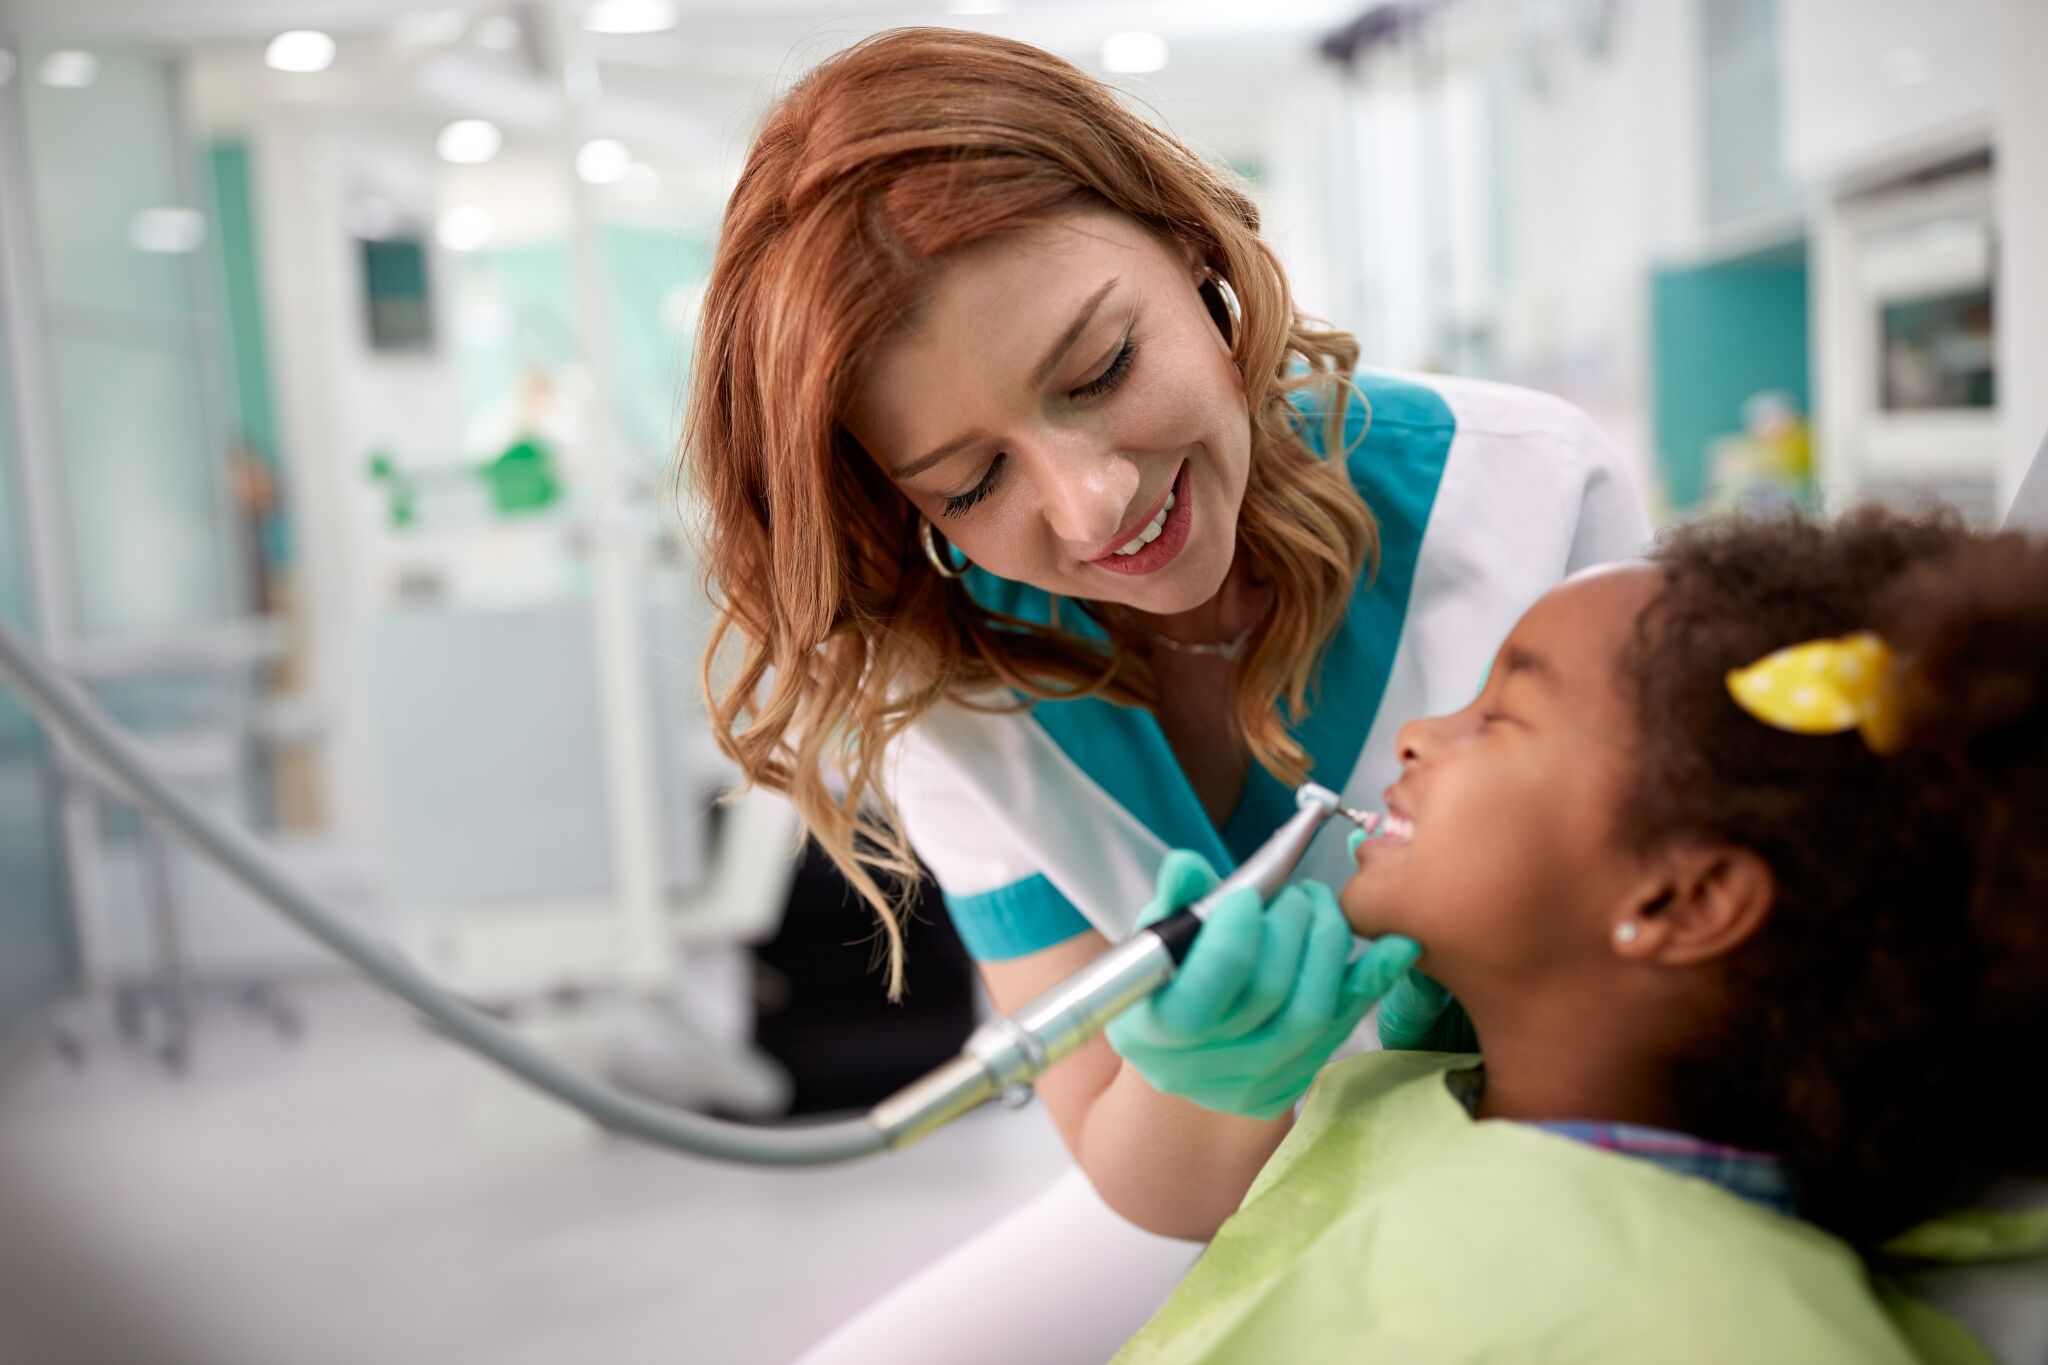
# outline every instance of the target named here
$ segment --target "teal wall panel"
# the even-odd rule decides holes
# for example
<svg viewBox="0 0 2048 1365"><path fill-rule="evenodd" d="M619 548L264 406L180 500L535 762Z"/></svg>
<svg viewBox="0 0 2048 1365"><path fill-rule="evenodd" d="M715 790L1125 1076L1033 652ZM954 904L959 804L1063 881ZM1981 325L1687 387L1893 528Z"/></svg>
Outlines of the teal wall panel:
<svg viewBox="0 0 2048 1365"><path fill-rule="evenodd" d="M1716 438L1741 430L1743 402L1758 392L1777 389L1791 394L1801 411L1810 417L1808 270L1803 246L1758 258L1700 267L1657 270L1651 289L1654 423L1659 474L1673 510L1682 511L1696 504L1707 490L1709 447Z"/></svg>

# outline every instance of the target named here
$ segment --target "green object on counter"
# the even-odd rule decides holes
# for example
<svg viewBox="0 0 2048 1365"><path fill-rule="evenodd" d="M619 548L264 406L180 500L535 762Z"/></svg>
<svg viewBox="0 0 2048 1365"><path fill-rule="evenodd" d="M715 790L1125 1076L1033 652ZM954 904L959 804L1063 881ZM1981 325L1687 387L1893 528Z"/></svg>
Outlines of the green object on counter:
<svg viewBox="0 0 2048 1365"><path fill-rule="evenodd" d="M368 467L370 479L387 485L391 525L394 529L408 527L414 524L417 518L415 503L416 490L412 479L399 469L387 453L380 450L371 456Z"/></svg>
<svg viewBox="0 0 2048 1365"><path fill-rule="evenodd" d="M384 485L389 501L390 525L395 530L415 526L419 518L418 502L423 489L468 488L471 476L483 481L493 510L499 517L518 517L549 509L561 500L561 489L548 446L538 440L527 436L510 445L500 456L480 466L452 464L429 470L405 469L386 449L373 450L366 468L372 482Z"/></svg>
<svg viewBox="0 0 2048 1365"><path fill-rule="evenodd" d="M530 438L516 442L482 470L482 476L490 489L495 510L502 516L515 516L543 510L555 504L560 499L560 490L547 446Z"/></svg>

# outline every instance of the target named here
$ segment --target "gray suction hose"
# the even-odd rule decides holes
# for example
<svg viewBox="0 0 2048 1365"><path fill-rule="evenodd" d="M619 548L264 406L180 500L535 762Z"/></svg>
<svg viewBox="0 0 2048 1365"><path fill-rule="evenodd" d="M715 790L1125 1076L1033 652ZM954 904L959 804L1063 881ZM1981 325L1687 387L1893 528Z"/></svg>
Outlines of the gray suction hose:
<svg viewBox="0 0 2048 1365"><path fill-rule="evenodd" d="M441 1027L455 1040L617 1134L666 1148L723 1161L767 1166L802 1166L835 1163L875 1153L889 1145L885 1132L867 1117L820 1125L762 1128L726 1122L655 1104L619 1091L561 1065L486 1016L449 995L403 958L351 926L342 916L299 888L253 836L175 791L156 774L136 746L92 701L14 630L0 622L0 675L52 730L62 734L119 781L141 805L170 824L223 869L319 941Z"/></svg>
<svg viewBox="0 0 2048 1365"><path fill-rule="evenodd" d="M45 723L105 769L145 808L170 824L218 865L308 933L445 1030L451 1038L615 1133L662 1147L741 1165L798 1166L836 1163L909 1144L993 1098L1022 1104L1038 1075L1101 1031L1111 1019L1170 979L1212 907L1237 888L1252 887L1269 900L1284 884L1324 821L1339 812L1362 823L1371 818L1341 808L1334 793L1310 783L1297 791L1297 811L1268 841L1207 896L1138 932L1023 1006L978 1026L957 1057L885 1100L866 1116L822 1125L757 1127L722 1121L639 1100L565 1067L443 990L410 964L297 886L253 836L169 787L126 733L18 633L0 622L0 681L7 682Z"/></svg>

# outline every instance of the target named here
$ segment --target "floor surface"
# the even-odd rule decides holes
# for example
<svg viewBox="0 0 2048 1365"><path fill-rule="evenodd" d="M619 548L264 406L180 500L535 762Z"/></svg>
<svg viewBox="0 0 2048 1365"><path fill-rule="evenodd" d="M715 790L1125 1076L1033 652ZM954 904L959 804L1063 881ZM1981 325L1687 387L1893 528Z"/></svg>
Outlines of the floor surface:
<svg viewBox="0 0 2048 1365"><path fill-rule="evenodd" d="M657 1365L780 1365L877 1295L1044 1187L1066 1163L1043 1112L981 1111L908 1153L830 1170L784 1173L720 1167L626 1144L536 1097L420 1026L409 1013L348 982L289 987L309 1023L303 1040L288 1045L247 1016L220 1006L201 1016L191 1074L176 1080L81 1014L88 1059L79 1071L39 1053L0 1090L0 1361L58 1365Z"/></svg>

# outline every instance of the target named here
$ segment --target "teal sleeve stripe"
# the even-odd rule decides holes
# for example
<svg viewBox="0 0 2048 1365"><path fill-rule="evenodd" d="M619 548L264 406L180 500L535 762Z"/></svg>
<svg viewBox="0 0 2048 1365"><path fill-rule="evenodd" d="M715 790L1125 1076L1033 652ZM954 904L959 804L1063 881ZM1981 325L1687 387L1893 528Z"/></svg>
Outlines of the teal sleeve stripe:
<svg viewBox="0 0 2048 1365"><path fill-rule="evenodd" d="M943 896L956 929L969 954L978 961L997 961L1024 956L1058 944L1093 927L1043 874L1036 874L986 892L958 896L948 893Z"/></svg>

